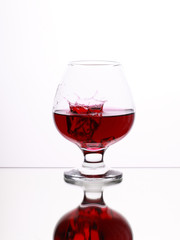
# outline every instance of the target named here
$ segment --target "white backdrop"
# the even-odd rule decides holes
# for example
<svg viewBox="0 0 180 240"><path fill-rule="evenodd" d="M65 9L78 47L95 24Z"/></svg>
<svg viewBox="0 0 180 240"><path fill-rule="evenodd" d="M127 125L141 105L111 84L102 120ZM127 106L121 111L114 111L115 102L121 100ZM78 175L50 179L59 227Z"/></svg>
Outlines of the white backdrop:
<svg viewBox="0 0 180 240"><path fill-rule="evenodd" d="M81 0L0 0L0 123L0 167L61 167L77 165L82 162L82 154L77 147L63 138L55 128L52 117L52 105L56 89L67 63L72 60L113 60L118 61L124 66L124 70L133 94L136 107L136 118L133 128L127 137L107 150L105 157L107 163L112 166L128 167L176 167L180 167L180 160L179 139L180 129L179 125L180 119L179 109L180 105L179 83L180 79L180 8L178 0L125 0L93 0L89 1Z"/></svg>

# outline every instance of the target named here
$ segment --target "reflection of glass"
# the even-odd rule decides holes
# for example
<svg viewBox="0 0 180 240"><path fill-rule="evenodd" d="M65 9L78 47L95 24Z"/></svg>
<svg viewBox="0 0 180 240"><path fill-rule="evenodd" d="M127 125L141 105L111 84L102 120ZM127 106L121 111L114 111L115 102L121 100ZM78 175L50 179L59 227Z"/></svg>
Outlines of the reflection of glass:
<svg viewBox="0 0 180 240"><path fill-rule="evenodd" d="M84 154L84 160L81 170L74 169L65 173L65 181L72 184L78 185L84 188L85 195L82 204L76 209L64 216L57 225L54 235L54 240L132 240L132 232L126 220L119 214L107 207L103 200L102 191L103 187L109 185L121 182L122 178L122 174L118 171L106 169L103 160L104 151L112 144L120 140L129 132L134 120L134 108L129 89L122 71L120 64L116 62L100 61L80 61L70 63L64 76L63 81L59 86L56 93L53 111L55 124L60 133L66 138L80 147Z"/></svg>
<svg viewBox="0 0 180 240"><path fill-rule="evenodd" d="M73 210L68 213L61 218L56 227L54 234L54 240L116 240L132 240L132 232L130 227L128 223L124 217L115 211L106 206L104 202L100 182L97 180L87 184L85 184L87 179L84 179L84 184L83 184L85 188L83 201L80 206Z"/></svg>
<svg viewBox="0 0 180 240"><path fill-rule="evenodd" d="M58 130L64 137L78 145L84 154L84 160L83 167L80 172L83 174L91 174L89 175L103 174L107 171L103 161L103 155L107 147L123 138L128 132L133 124L134 116L134 108L129 89L122 71L122 68L120 64L116 62L102 61L77 61L69 64L62 83L58 87L55 98L53 111L54 115L54 120Z"/></svg>

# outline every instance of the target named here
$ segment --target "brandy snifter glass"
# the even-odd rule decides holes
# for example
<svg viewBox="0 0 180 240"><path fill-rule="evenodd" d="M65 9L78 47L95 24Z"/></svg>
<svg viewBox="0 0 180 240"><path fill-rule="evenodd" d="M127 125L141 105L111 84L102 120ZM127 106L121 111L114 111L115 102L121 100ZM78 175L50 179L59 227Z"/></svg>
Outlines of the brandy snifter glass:
<svg viewBox="0 0 180 240"><path fill-rule="evenodd" d="M75 174L79 174L79 176L101 176L107 174L108 170L105 166L103 159L104 151L111 145L122 139L129 131L133 123L135 111L134 106L128 85L122 70L122 66L118 62L110 61L74 61L69 64L61 82L58 87L55 97L53 109L54 121L58 130L65 138L74 143L81 149L84 155L84 160L82 166L78 169L65 174L67 178Z"/></svg>

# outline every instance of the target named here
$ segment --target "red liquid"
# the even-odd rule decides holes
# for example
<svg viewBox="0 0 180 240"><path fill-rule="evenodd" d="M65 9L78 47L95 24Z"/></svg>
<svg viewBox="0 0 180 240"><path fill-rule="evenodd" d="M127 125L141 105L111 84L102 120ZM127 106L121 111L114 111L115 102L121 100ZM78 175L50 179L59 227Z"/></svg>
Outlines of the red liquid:
<svg viewBox="0 0 180 240"><path fill-rule="evenodd" d="M121 215L116 212L105 206L103 207L95 204L91 206L83 207L79 207L65 215L59 222L56 228L54 235L54 240L132 240L132 233L129 225L125 219Z"/></svg>
<svg viewBox="0 0 180 240"><path fill-rule="evenodd" d="M90 106L92 107L84 106L70 106L70 111L55 111L54 116L55 123L58 129L63 136L69 140L75 143L82 148L91 151L95 151L103 149L112 144L116 142L122 138L127 134L131 127L133 123L134 119L134 113L132 109L124 110L111 110L103 111L101 106Z"/></svg>

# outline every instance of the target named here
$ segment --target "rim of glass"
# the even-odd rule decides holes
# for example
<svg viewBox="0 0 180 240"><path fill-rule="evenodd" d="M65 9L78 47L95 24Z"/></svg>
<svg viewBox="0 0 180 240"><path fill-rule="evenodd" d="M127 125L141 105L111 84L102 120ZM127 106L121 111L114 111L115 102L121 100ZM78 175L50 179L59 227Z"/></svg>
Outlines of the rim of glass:
<svg viewBox="0 0 180 240"><path fill-rule="evenodd" d="M115 61L101 60L80 60L78 61L72 61L67 65L74 66L121 66L121 64L120 63Z"/></svg>

